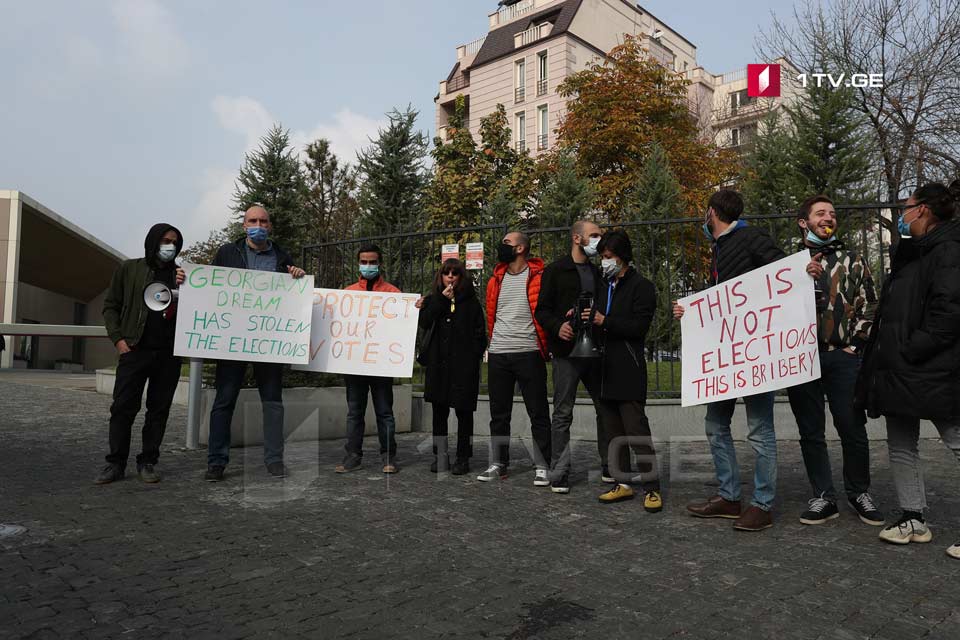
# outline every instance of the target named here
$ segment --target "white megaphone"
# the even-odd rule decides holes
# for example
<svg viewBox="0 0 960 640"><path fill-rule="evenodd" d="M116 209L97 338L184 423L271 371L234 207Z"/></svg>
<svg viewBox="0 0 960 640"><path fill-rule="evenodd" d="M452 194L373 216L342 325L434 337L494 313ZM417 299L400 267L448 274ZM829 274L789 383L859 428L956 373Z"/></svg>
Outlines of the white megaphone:
<svg viewBox="0 0 960 640"><path fill-rule="evenodd" d="M147 285L144 291L144 302L150 311L164 311L172 304L177 301L179 292L171 288L164 283L159 281L155 281Z"/></svg>

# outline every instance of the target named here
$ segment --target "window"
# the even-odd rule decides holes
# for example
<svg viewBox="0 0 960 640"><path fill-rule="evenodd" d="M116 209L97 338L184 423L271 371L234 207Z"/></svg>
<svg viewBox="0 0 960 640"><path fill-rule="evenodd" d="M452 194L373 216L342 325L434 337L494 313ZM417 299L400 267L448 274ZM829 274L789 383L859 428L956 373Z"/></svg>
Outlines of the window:
<svg viewBox="0 0 960 640"><path fill-rule="evenodd" d="M522 153L526 150L525 141L526 136L525 117L525 112L518 112L516 116L515 137L516 149L518 153Z"/></svg>
<svg viewBox="0 0 960 640"><path fill-rule="evenodd" d="M538 97L547 94L548 77L547 52L543 51L538 54L538 72L537 93Z"/></svg>
<svg viewBox="0 0 960 640"><path fill-rule="evenodd" d="M731 111L735 114L739 108L744 107L755 102L756 98L749 96L746 89L739 91L730 93L731 103Z"/></svg>
<svg viewBox="0 0 960 640"><path fill-rule="evenodd" d="M549 130L548 117L548 105L543 105L538 107L537 120L537 150L545 150L548 146L548 134Z"/></svg>
<svg viewBox="0 0 960 640"><path fill-rule="evenodd" d="M731 131L731 145L737 148L740 144L740 130L737 128L733 128Z"/></svg>
<svg viewBox="0 0 960 640"><path fill-rule="evenodd" d="M525 97L525 60L520 60L515 63L515 102L519 103L523 101Z"/></svg>

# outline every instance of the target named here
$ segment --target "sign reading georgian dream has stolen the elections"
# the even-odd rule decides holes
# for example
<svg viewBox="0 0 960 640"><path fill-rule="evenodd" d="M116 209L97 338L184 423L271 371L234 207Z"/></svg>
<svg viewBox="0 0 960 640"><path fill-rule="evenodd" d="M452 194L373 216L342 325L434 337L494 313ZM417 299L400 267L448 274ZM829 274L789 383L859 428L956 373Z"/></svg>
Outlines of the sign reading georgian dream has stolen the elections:
<svg viewBox="0 0 960 640"><path fill-rule="evenodd" d="M308 364L294 369L321 372L373 376L407 378L412 376L419 311L415 305L420 296L415 294L349 290L315 289L313 293L313 314Z"/></svg>
<svg viewBox="0 0 960 640"><path fill-rule="evenodd" d="M821 378L813 279L805 271L811 255L803 251L678 301L686 309L681 321L682 337L682 406L689 406L780 389Z"/></svg>
<svg viewBox="0 0 960 640"><path fill-rule="evenodd" d="M282 273L190 264L183 264L187 279L179 288L176 328L175 355L186 357L297 364L308 361L313 295L313 275L296 279Z"/></svg>

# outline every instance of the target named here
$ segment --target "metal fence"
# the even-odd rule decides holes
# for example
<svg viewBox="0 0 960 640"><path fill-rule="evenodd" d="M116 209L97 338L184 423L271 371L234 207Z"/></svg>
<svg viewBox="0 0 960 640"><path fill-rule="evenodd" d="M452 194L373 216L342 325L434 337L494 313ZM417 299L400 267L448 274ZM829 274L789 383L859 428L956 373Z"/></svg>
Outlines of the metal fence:
<svg viewBox="0 0 960 640"><path fill-rule="evenodd" d="M709 286L710 244L701 231L702 219L698 217L648 220L600 225L605 228L621 228L630 235L634 250L634 263L639 272L655 284L658 294L658 309L647 338L648 394L654 398L679 397L680 373L680 326L671 318L671 301ZM429 293L441 261L442 244L459 244L462 260L465 243L482 242L485 250L482 270L472 272L477 292L482 301L496 260L494 250L511 228L503 223L470 227L384 234L323 243L303 248L302 263L321 288L341 288L358 280L357 252L362 244L375 243L384 251L384 277L405 292ZM858 205L836 205L840 234L848 248L864 256L879 288L888 269L890 236L880 218L891 219L891 211L903 208L900 204L873 203ZM548 263L568 253L571 241L568 227L524 229L531 239L531 255L541 257ZM773 215L743 217L752 224L765 226L786 253L799 251L801 237L794 212ZM414 385L422 385L423 373L419 368L415 371ZM486 387L485 371L480 385Z"/></svg>

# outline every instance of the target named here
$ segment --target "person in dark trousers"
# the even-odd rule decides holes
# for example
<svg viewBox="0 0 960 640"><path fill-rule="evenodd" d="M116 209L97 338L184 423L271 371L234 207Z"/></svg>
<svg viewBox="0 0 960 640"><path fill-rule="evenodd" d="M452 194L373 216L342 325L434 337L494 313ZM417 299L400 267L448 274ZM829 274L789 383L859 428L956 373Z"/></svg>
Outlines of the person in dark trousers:
<svg viewBox="0 0 960 640"><path fill-rule="evenodd" d="M601 503L612 503L632 499L634 495L630 456L631 449L636 456L646 511L653 513L663 510L658 465L649 421L645 413L647 377L644 342L656 310L656 294L654 285L631 266L633 255L630 239L624 231L615 230L604 234L598 247L602 259L601 266L604 282L600 287L594 308L584 312L583 320L592 322L597 328L602 352L599 409L605 436L610 448L608 455L610 471L618 484L598 497Z"/></svg>
<svg viewBox="0 0 960 640"><path fill-rule="evenodd" d="M544 269L535 315L536 320L545 331L552 364L554 392L551 434L552 450L551 488L554 493L568 494L571 452L570 433L579 383L583 382L597 410L597 438L603 478L612 482L607 466L607 444L601 426L598 406L600 378L599 359L568 358L574 346L574 321L571 315L581 294L588 294L594 301L598 292L599 271L591 259L598 255L598 246L602 234L599 226L591 221L580 220L571 227L571 249L569 254L553 262Z"/></svg>
<svg viewBox="0 0 960 640"><path fill-rule="evenodd" d="M487 343L487 337L483 310L463 263L457 259L446 259L437 274L432 293L416 303L420 309L419 324L429 335L428 343L423 346L426 362L424 399L432 404L433 419L434 457L431 467L432 473L449 469L453 475L463 475L469 472L469 460L472 455L472 436L480 382L480 366ZM458 423L456 454L453 466L449 468L448 448L448 421L451 408L455 411Z"/></svg>
<svg viewBox="0 0 960 640"><path fill-rule="evenodd" d="M741 492L740 473L730 427L737 399L720 400L707 405L705 427L711 449L719 488L717 494L706 501L689 504L686 509L693 516L703 518L735 518L734 529L746 531L759 531L773 526L772 510L776 492L777 462L777 446L773 414L774 392L765 392L743 397L747 415L748 439L755 453L754 494L749 508L741 513ZM751 226L739 219L744 207L742 197L732 189L720 189L710 197L703 227L704 233L712 243L711 286L737 277L785 257L784 253L763 229ZM683 306L673 303L674 318L680 319L684 312Z"/></svg>
<svg viewBox="0 0 960 640"><path fill-rule="evenodd" d="M106 457L107 464L94 481L98 484L107 484L123 478L130 450L132 426L140 410L145 386L147 390L141 452L136 458L138 476L146 483L158 483L161 477L156 467L170 409L180 376L181 360L173 354L174 349L176 304L172 304L163 311L150 311L144 300L144 289L152 282L161 282L173 289L184 281L184 272L173 262L183 246L182 234L174 227L164 222L152 226L144 241L145 257L124 261L113 276L103 304L103 316L108 336L115 345L119 354L109 426L109 453Z"/></svg>
<svg viewBox="0 0 960 640"><path fill-rule="evenodd" d="M821 524L838 517L837 499L825 437L825 395L828 400L835 428L840 436L843 454L843 477L848 502L865 524L883 526L884 518L870 492L870 461L865 413L854 408L854 392L860 361L858 353L865 345L876 308L877 299L871 274L862 257L847 249L837 234L838 222L833 202L826 195L816 195L803 202L799 211L798 224L804 236L800 249L812 255L807 271L815 280L821 378L787 389L792 411L798 425L802 455L814 496L800 518L801 523L809 525Z"/></svg>
<svg viewBox="0 0 960 640"><path fill-rule="evenodd" d="M246 236L220 247L212 264L216 266L285 273L297 279L305 275L304 270L294 265L290 255L268 237L272 229L268 211L260 206L252 206L245 212L243 224ZM210 482L223 481L229 458L232 420L237 401L249 363L240 361L218 360L216 367L215 385L216 393L211 413L208 449L208 468L204 479ZM263 422L264 462L270 475L282 479L289 472L283 462L284 440L284 411L282 399L282 384L283 364L253 361L252 365L262 406Z"/></svg>
<svg viewBox="0 0 960 640"><path fill-rule="evenodd" d="M857 406L866 409L871 418L883 416L886 424L889 458L902 515L899 520L880 531L879 538L893 544L924 543L932 541L932 534L925 521L926 498L918 447L920 419L931 420L948 448L960 462L960 218L960 179L947 187L939 183L927 184L917 189L908 199L898 223L901 240L896 246L889 275L884 283L878 313L871 332L857 386ZM960 560L960 542L947 548L947 555Z"/></svg>
<svg viewBox="0 0 960 640"><path fill-rule="evenodd" d="M551 453L551 429L546 382L546 360L548 356L545 334L534 316L541 287L543 260L529 256L531 242L526 234L519 232L507 233L498 247L498 263L486 289L487 322L491 338L488 350L488 390L491 416L490 465L477 479L483 482L506 478L508 473L514 388L518 383L530 421L535 447L533 454L535 467L534 486L550 486L549 472Z"/></svg>
<svg viewBox="0 0 960 640"><path fill-rule="evenodd" d="M365 426L364 418L369 394L373 399L380 449L382 473L393 474L399 470L396 460L397 446L395 438L395 417L393 411L393 381L391 377L374 376L344 375L348 406L347 425L347 440L343 461L334 468L337 473L346 473L362 468L362 449ZM345 290L398 293L399 289L385 280L382 270L382 251L377 245L363 245L357 253L359 280L349 286Z"/></svg>

